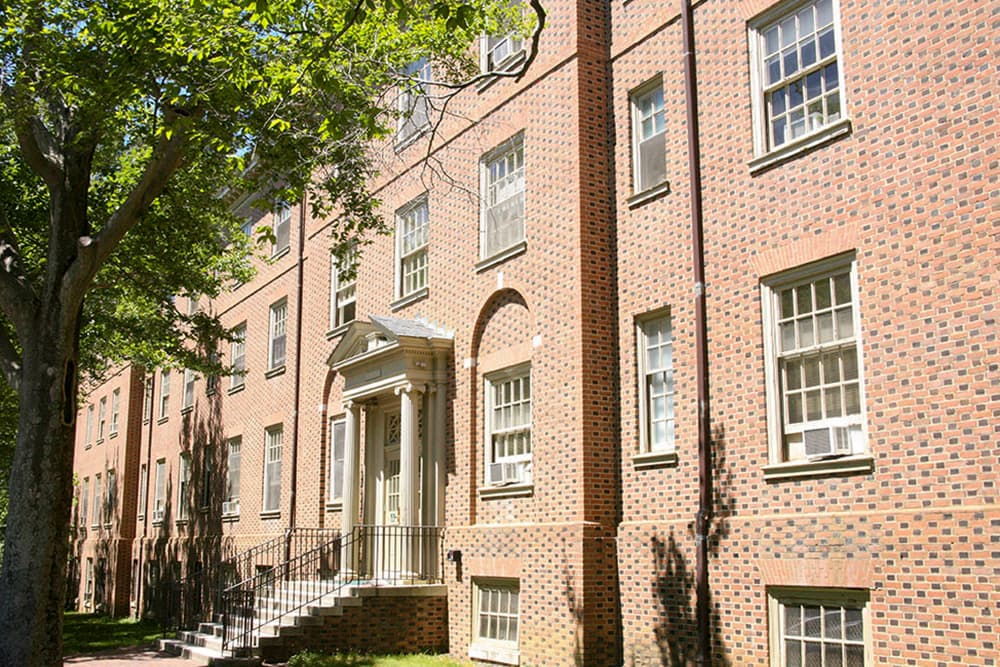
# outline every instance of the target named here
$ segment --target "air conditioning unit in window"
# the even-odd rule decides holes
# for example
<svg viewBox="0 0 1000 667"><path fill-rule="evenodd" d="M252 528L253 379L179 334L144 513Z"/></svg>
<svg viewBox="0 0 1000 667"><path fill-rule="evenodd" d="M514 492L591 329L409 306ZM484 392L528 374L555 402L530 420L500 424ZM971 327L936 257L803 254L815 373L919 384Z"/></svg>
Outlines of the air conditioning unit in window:
<svg viewBox="0 0 1000 667"><path fill-rule="evenodd" d="M842 426L833 426L819 429L807 430L803 432L803 441L805 453L808 458L818 458L848 455L852 453L851 437L849 428Z"/></svg>
<svg viewBox="0 0 1000 667"><path fill-rule="evenodd" d="M238 515L240 512L240 505L238 500L233 501L224 501L222 505L222 511L223 515Z"/></svg>
<svg viewBox="0 0 1000 667"><path fill-rule="evenodd" d="M156 522L164 520L164 509L154 509L152 513L152 521Z"/></svg>
<svg viewBox="0 0 1000 667"><path fill-rule="evenodd" d="M491 485L507 485L517 483L530 483L530 470L528 462L520 461L522 462L502 462L489 464L488 469L488 480Z"/></svg>

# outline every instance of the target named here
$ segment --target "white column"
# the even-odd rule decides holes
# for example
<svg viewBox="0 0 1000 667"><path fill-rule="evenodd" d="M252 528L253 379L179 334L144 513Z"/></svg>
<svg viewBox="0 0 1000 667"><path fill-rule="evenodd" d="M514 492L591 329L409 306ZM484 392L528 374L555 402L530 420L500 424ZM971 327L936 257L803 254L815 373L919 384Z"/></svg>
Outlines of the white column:
<svg viewBox="0 0 1000 667"><path fill-rule="evenodd" d="M419 461L421 448L418 436L418 406L420 405L421 391L411 385L407 385L397 390L401 399L400 470L400 523L404 526L414 526L420 524L419 499L418 493L419 485Z"/></svg>
<svg viewBox="0 0 1000 667"><path fill-rule="evenodd" d="M435 397L434 412L434 439L432 443L434 463L434 473L433 477L435 500L435 524L442 528L445 523L445 492L447 473L446 463L447 415L447 396L448 384L443 382L437 384Z"/></svg>
<svg viewBox="0 0 1000 667"><path fill-rule="evenodd" d="M350 537L356 524L358 512L359 494L360 418L361 406L348 400L345 404L346 412L344 461L343 470L343 486L341 532L344 537L342 551L342 570L352 573L356 570L355 556L358 547Z"/></svg>

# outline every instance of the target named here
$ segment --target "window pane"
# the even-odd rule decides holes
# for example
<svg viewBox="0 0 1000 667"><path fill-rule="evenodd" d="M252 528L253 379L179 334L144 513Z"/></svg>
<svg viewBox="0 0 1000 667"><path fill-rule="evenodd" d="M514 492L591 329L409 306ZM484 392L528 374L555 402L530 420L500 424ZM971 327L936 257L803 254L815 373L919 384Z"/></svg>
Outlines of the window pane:
<svg viewBox="0 0 1000 667"><path fill-rule="evenodd" d="M839 338L848 338L853 336L853 309L849 307L837 311L837 333Z"/></svg>
<svg viewBox="0 0 1000 667"><path fill-rule="evenodd" d="M819 607L811 606L803 606L803 613L804 635L810 637L820 637L821 621L821 611Z"/></svg>
<svg viewBox="0 0 1000 667"><path fill-rule="evenodd" d="M788 396L788 422L794 424L802 421L802 402L801 394L793 394Z"/></svg>
<svg viewBox="0 0 1000 667"><path fill-rule="evenodd" d="M820 365L818 357L812 357L805 360L804 364L805 372L805 386L810 387L814 387L820 384Z"/></svg>
<svg viewBox="0 0 1000 667"><path fill-rule="evenodd" d="M842 660L842 645L838 644L827 644L825 647L825 667L843 667Z"/></svg>
<svg viewBox="0 0 1000 667"><path fill-rule="evenodd" d="M846 656L845 667L864 667L865 663L864 658L864 647L857 645L846 645L845 650Z"/></svg>
<svg viewBox="0 0 1000 667"><path fill-rule="evenodd" d="M815 344L813 326L813 322L811 318L798 320L799 328L799 347L809 347Z"/></svg>
<svg viewBox="0 0 1000 667"><path fill-rule="evenodd" d="M841 607L824 608L824 637L831 639L841 639L841 616L843 611Z"/></svg>
<svg viewBox="0 0 1000 667"><path fill-rule="evenodd" d="M820 643L812 642L805 642L805 667L823 667L822 662L822 646Z"/></svg>
<svg viewBox="0 0 1000 667"><path fill-rule="evenodd" d="M844 639L851 641L859 641L863 640L863 617L861 608L848 608L844 609L845 618L844 627Z"/></svg>
<svg viewBox="0 0 1000 667"><path fill-rule="evenodd" d="M802 663L801 652L802 648L800 642L796 640L786 640L785 642L786 660L786 667L801 667Z"/></svg>

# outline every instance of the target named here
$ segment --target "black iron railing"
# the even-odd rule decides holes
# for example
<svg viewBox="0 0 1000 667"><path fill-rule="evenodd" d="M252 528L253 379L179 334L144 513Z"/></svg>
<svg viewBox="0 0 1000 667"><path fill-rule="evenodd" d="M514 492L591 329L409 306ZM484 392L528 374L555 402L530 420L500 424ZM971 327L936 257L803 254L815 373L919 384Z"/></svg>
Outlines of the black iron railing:
<svg viewBox="0 0 1000 667"><path fill-rule="evenodd" d="M435 526L357 526L348 535L334 538L270 569L258 571L254 576L227 588L223 594L220 607L223 625L223 653L244 654L254 647L264 627L279 624L282 619L310 605L335 604L336 598L347 594L347 588L357 586L394 586L443 582L443 530Z"/></svg>
<svg viewBox="0 0 1000 667"><path fill-rule="evenodd" d="M164 634L173 630L195 628L199 623L209 621L221 607L222 594L228 588L239 582L251 579L259 573L271 570L277 566L337 537L340 532L334 529L312 528L287 529L284 533L217 563L210 563L182 579L166 579L161 581L155 594L154 608Z"/></svg>

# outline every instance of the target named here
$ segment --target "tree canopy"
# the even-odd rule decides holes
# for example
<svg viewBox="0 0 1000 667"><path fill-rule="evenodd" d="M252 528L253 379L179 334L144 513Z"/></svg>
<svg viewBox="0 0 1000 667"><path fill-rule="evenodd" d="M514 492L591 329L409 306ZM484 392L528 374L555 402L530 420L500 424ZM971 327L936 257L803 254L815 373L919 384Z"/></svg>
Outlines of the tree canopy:
<svg viewBox="0 0 1000 667"><path fill-rule="evenodd" d="M522 12L516 2L437 0L5 0L0 13L0 374L17 394L18 426L10 474L10 506L0 585L0 664L61 664L58 641L65 584L67 519L72 501L72 458L79 368L99 370L107 360L129 359L145 364L211 366L205 342L226 334L211 316L177 312L174 295L217 295L229 282L248 279L247 253L253 249L233 211L234 197L250 194L264 204L308 198L313 215L335 220L332 248L342 253L357 239L385 229L369 186L375 173L370 148L393 130L399 113L392 102L397 91L419 84L405 66L426 57L447 95L471 82L475 62L473 44L480 34L523 28ZM537 0L531 1L539 22L545 17Z"/></svg>

